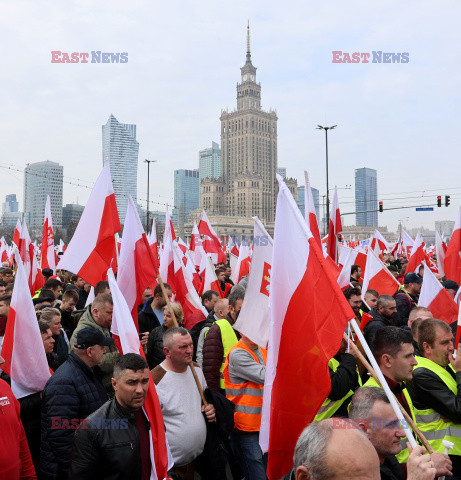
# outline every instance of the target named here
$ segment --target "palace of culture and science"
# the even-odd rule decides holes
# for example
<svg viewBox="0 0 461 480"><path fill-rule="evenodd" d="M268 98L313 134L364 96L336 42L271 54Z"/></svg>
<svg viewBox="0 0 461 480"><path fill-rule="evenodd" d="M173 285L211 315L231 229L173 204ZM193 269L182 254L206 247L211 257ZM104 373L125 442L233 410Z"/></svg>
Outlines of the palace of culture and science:
<svg viewBox="0 0 461 480"><path fill-rule="evenodd" d="M241 83L237 83L237 109L232 111L223 110L221 114L221 177L217 179L204 178L200 186L200 209L190 215L189 223L199 219L203 208L206 212L218 235L251 235L253 231L253 222L250 218L257 215L270 231L274 228L276 198L278 191L276 176L277 168L277 115L274 110L264 111L261 106L261 84L256 81L256 68L252 63L250 48L250 35L248 26L246 61L241 69ZM285 179L287 184L296 199L297 183L295 179Z"/></svg>

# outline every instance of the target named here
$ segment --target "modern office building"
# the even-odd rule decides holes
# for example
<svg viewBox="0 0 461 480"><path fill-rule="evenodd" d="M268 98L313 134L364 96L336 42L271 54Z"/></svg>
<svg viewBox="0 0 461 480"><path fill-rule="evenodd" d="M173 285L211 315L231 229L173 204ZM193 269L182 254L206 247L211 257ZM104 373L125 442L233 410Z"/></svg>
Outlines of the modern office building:
<svg viewBox="0 0 461 480"><path fill-rule="evenodd" d="M200 196L200 185L199 170L188 170L183 169L174 171L174 207L172 213L173 224L178 225L182 222L184 223L188 221L190 212L199 208ZM181 218L181 217L183 211L185 217Z"/></svg>
<svg viewBox="0 0 461 480"><path fill-rule="evenodd" d="M2 214L5 213L11 213L18 212L19 210L19 204L17 201L16 194L8 194L10 195L6 195L5 200L6 201L2 203Z"/></svg>
<svg viewBox="0 0 461 480"><path fill-rule="evenodd" d="M449 239L451 236L453 232L455 222L452 220L443 220L441 221L435 221L435 229L439 232L442 237L446 237Z"/></svg>
<svg viewBox="0 0 461 480"><path fill-rule="evenodd" d="M102 126L103 162L109 160L116 201L119 215L122 224L125 220L129 194L137 203L137 175L139 144L136 138L136 125L132 124L125 124L121 123L111 114L106 124Z"/></svg>
<svg viewBox="0 0 461 480"><path fill-rule="evenodd" d="M53 225L54 228L60 228L62 224L63 179L63 167L57 163L48 160L43 162L28 164L24 173L24 218L29 228L41 228L43 225L47 195L50 195L51 210Z"/></svg>
<svg viewBox="0 0 461 480"><path fill-rule="evenodd" d="M199 175L200 183L204 178L216 179L221 176L221 150L219 146L216 142L212 141L212 145L211 148L207 148L199 151Z"/></svg>
<svg viewBox="0 0 461 480"><path fill-rule="evenodd" d="M356 213L356 226L378 226L378 203L377 180L377 171L369 168L361 168L355 170L355 202L356 212L364 212L362 213Z"/></svg>
<svg viewBox="0 0 461 480"><path fill-rule="evenodd" d="M77 204L66 204L62 210L62 227L66 229L70 227L71 225L76 226L78 223L85 207L81 205Z"/></svg>
<svg viewBox="0 0 461 480"><path fill-rule="evenodd" d="M297 187L297 203L301 212L305 217L305 186L303 185ZM317 221L319 225L321 220L319 214L319 190L311 187L317 217Z"/></svg>

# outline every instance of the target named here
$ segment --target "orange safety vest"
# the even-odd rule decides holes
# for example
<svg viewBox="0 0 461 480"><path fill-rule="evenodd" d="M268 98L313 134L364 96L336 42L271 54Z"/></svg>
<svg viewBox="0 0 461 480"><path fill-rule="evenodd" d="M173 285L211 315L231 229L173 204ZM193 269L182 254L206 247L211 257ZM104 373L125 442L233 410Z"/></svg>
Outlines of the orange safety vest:
<svg viewBox="0 0 461 480"><path fill-rule="evenodd" d="M228 369L229 365L229 358L232 351L239 348L248 351L257 363L260 363L255 353L240 340L237 344L232 347L226 359L223 372L226 397L235 404L234 419L234 425L237 429L248 432L256 432L260 430L264 386L250 381L237 384L231 382ZM267 362L267 350L260 348L265 365Z"/></svg>

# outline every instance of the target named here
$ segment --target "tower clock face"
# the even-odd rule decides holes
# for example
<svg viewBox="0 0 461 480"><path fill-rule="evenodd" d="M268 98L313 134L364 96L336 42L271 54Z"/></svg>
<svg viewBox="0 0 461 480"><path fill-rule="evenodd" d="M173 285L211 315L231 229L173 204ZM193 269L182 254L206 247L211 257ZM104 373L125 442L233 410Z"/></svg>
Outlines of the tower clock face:
<svg viewBox="0 0 461 480"><path fill-rule="evenodd" d="M248 78L248 75L245 74L243 77L243 79L245 82Z"/></svg>
<svg viewBox="0 0 461 480"><path fill-rule="evenodd" d="M253 81L255 80L255 76L253 75L250 76L252 82Z"/></svg>

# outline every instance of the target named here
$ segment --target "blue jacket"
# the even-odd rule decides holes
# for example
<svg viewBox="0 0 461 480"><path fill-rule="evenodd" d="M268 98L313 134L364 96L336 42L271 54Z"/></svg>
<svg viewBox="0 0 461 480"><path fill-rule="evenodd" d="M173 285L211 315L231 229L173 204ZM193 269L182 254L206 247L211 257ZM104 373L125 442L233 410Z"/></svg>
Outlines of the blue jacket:
<svg viewBox="0 0 461 480"><path fill-rule="evenodd" d="M67 361L62 364L50 378L46 384L42 396L42 412L40 462L41 478L56 480L67 477L71 454L74 434L79 422L103 405L108 399L106 391L101 382L102 373L98 366L91 368L85 364L73 351L69 356Z"/></svg>

